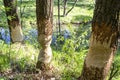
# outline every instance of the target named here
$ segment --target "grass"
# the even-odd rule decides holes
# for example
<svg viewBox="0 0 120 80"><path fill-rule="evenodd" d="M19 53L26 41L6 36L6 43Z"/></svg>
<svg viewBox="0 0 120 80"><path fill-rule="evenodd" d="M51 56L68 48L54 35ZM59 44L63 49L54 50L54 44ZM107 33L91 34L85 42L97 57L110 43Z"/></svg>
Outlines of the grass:
<svg viewBox="0 0 120 80"><path fill-rule="evenodd" d="M53 60L54 65L58 68L59 72L62 77L62 80L73 80L73 77L75 79L79 77L77 76L79 76L82 69L82 67L80 67L84 64L83 63L85 57L85 53L83 52L79 53L77 52L71 53L67 53L55 51L53 51L53 57L54 55Z"/></svg>
<svg viewBox="0 0 120 80"><path fill-rule="evenodd" d="M3 72L11 69L14 68L14 64L15 65L19 66L20 71L24 71L28 65L34 67L35 67L36 62L39 51L38 47L37 49L33 46L28 44L24 45L19 45L18 47L18 43L16 46L16 44L12 45L11 46L3 43L1 45L0 43L0 47L2 46L2 48L0 48L1 56L0 57L0 72ZM85 55L84 52L82 52L66 53L62 51L61 53L61 51L57 51L53 49L53 62L52 62L54 66L58 70L57 75L61 76L61 79L64 80L73 80L73 78L76 79L80 74L82 67Z"/></svg>
<svg viewBox="0 0 120 80"><path fill-rule="evenodd" d="M78 22L86 21L90 20L92 17L93 13L93 3L86 2L88 3L84 2L79 3L81 2L77 2L76 7L65 17L61 17L61 22L65 22L68 23L72 22L76 22L80 21ZM58 19L57 18L57 14L58 14L56 10L57 10L57 2L54 7L54 16L55 14L54 18L56 18L54 20ZM73 3L69 4L71 3L68 3L67 10L68 10L72 7ZM63 12L63 8L61 5L61 9L60 13L62 16ZM92 8L90 9L89 9L91 5ZM87 5L89 6L86 6Z"/></svg>
<svg viewBox="0 0 120 80"><path fill-rule="evenodd" d="M0 56L1 54L0 59L0 67L1 65L0 71L4 71L10 68L12 63L19 63L21 68L22 67L27 63L27 64L34 64L35 66L35 63L37 59L38 58L36 58L38 53L39 53L38 49L36 49L33 47L31 46L33 45L29 45L25 44L27 45L14 44L10 46L10 45L3 43L1 43L0 46L1 47L3 48L0 48ZM28 62L29 60L29 63Z"/></svg>
<svg viewBox="0 0 120 80"><path fill-rule="evenodd" d="M23 71L29 66L31 66L31 69L34 68L37 60L38 52L39 54L39 49L32 45L27 44L25 45L20 46L22 45L17 46L19 45L12 45L12 49L11 50L10 45L8 45L2 42L2 44L0 44L0 47L2 46L2 48L0 48L0 51L1 52L0 57L0 72L3 72L11 69L12 68L14 67L9 64L14 63L17 65L19 65L20 69ZM69 52L65 53L67 52L56 50L53 48L53 59L52 63L57 70L56 75L56 76L60 76L61 78L61 80L76 80L76 78L78 78L81 72L85 56L87 52L87 50L82 50L81 52L77 52L71 51L74 50L73 49ZM114 61L115 65L115 69L119 69L120 67L119 62L120 58L119 53L120 52L118 49L117 55L115 57ZM114 76L112 80L119 80L120 76L118 75L120 75L120 71L118 71L118 73ZM17 77L17 78L21 77L22 78L20 75L18 76ZM0 78L3 79L1 76ZM6 78L5 76L4 78Z"/></svg>
<svg viewBox="0 0 120 80"><path fill-rule="evenodd" d="M120 63L119 65L120 57L120 49L118 47L118 50L115 56L114 61L114 67L115 65L114 73L116 69L117 71L118 69L118 71L115 76L114 76L112 80L119 80L120 78Z"/></svg>

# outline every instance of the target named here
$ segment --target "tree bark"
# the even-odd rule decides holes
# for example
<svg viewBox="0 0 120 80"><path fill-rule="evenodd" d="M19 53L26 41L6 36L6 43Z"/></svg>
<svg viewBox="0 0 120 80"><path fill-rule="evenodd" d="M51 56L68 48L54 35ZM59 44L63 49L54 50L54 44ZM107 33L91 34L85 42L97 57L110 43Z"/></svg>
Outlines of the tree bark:
<svg viewBox="0 0 120 80"><path fill-rule="evenodd" d="M61 24L60 17L60 0L58 0L58 26L59 34L61 34L61 25L60 22Z"/></svg>
<svg viewBox="0 0 120 80"><path fill-rule="evenodd" d="M12 43L17 42L22 42L23 40L23 35L20 22L17 12L17 0L3 0L5 8L7 19L9 27L10 32L11 40Z"/></svg>
<svg viewBox="0 0 120 80"><path fill-rule="evenodd" d="M69 0L63 0L63 16L66 16L66 14L67 2Z"/></svg>
<svg viewBox="0 0 120 80"><path fill-rule="evenodd" d="M106 80L106 78L109 72L111 64L113 60L116 49L116 44L118 33L118 20L119 18L117 14L119 13L119 8L118 6L120 2L119 0L96 0L96 3L94 13L92 24L92 31L90 39L90 43L89 50L84 62L83 70L80 77L79 76L79 80Z"/></svg>
<svg viewBox="0 0 120 80"><path fill-rule="evenodd" d="M47 70L50 69L52 57L52 51L50 46L52 38L52 34L53 18L53 0L36 0L36 11L37 21L38 35L38 39L42 49L41 49L39 54L38 59L36 66L36 68L43 70Z"/></svg>

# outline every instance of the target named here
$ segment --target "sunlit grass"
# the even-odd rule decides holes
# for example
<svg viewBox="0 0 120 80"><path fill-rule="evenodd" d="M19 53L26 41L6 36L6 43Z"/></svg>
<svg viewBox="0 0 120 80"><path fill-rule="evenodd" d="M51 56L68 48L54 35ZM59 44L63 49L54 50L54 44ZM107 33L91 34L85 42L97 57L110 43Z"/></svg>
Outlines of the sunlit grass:
<svg viewBox="0 0 120 80"><path fill-rule="evenodd" d="M19 67L24 70L26 66L26 64L29 65L33 65L34 68L37 60L37 57L39 53L39 49L34 47L33 45L29 45L29 44L22 45L17 43L10 46L10 45L4 43L3 42L0 46L1 47L2 44L2 48L0 48L1 55L4 54L4 56L0 56L0 71L6 71L10 69L11 69L10 63L11 65L11 63L15 63L19 64ZM52 62L54 66L57 70L56 75L61 76L62 80L66 79L68 78L72 80L72 78L77 78L79 76L82 69L82 67L85 55L84 51L82 52L66 53L62 51L57 51L53 49L53 57Z"/></svg>
<svg viewBox="0 0 120 80"><path fill-rule="evenodd" d="M53 60L53 62L54 66L58 69L59 73L62 77L62 80L65 80L63 79L68 80L66 79L72 80L74 77L74 79L78 77L79 77L80 73L82 69L83 64L85 56L84 50L83 52L66 53L57 51L53 51L53 57L54 55Z"/></svg>
<svg viewBox="0 0 120 80"><path fill-rule="evenodd" d="M23 64L21 64L21 66L26 64L26 63L31 65L31 64L35 65L36 60L37 62L37 58L39 51L39 50L34 48L34 46L26 44L25 45L19 44L18 43L10 45L3 43L1 43L0 46L1 47L3 48L0 48L0 56L1 54L0 59L0 66L1 64L0 70L3 71L10 68L11 67L10 64L14 62L16 63L23 62ZM5 67L6 66L8 67Z"/></svg>
<svg viewBox="0 0 120 80"><path fill-rule="evenodd" d="M80 5L77 6L76 4L76 7L74 7L74 9L68 15L64 17L61 17L61 22L66 22L66 23L75 22L77 21L77 22L88 21L88 20L86 20L86 17L88 19L89 18L89 21L92 18L92 15L93 15L93 7L91 9L89 9L89 6L87 7L82 5L86 5L86 3L81 2ZM58 14L56 10L57 10L57 5L54 6L54 14L55 15L54 18L56 19L57 16L56 16ZM67 12L72 7L72 5L69 5L69 4L67 5ZM61 8L60 7L61 11L60 11L61 16L63 15L63 7L61 6ZM90 5L93 6L93 3L89 3L89 1L87 1L87 5ZM75 17L77 17L76 20ZM78 3L77 3L78 4Z"/></svg>

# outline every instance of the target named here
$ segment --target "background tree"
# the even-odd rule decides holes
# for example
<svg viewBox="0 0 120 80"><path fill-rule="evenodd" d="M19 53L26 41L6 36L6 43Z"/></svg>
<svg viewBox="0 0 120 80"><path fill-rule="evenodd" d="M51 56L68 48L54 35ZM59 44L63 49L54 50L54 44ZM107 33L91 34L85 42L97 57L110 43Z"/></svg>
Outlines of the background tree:
<svg viewBox="0 0 120 80"><path fill-rule="evenodd" d="M23 14L25 13L25 9L26 5L22 6L23 4L23 0L20 0L19 4L20 2L20 16L21 22L21 26L24 26L22 25L23 23Z"/></svg>
<svg viewBox="0 0 120 80"><path fill-rule="evenodd" d="M63 0L63 16L67 16L74 8L77 3L78 0L75 0L71 8L66 12L67 4L68 0Z"/></svg>
<svg viewBox="0 0 120 80"><path fill-rule="evenodd" d="M37 21L38 35L38 39L40 43L42 49L41 49L39 54L37 63L36 67L42 70L48 70L50 68L52 56L52 51L50 46L52 38L52 29L53 23L52 18L53 20L52 16L53 18L53 0L36 0L36 11Z"/></svg>
<svg viewBox="0 0 120 80"><path fill-rule="evenodd" d="M75 1L72 7L67 11L65 15L67 16L68 14L69 13L73 10L78 0L75 0Z"/></svg>
<svg viewBox="0 0 120 80"><path fill-rule="evenodd" d="M58 0L58 21L59 33L59 35L61 31L61 27L60 16L60 0Z"/></svg>
<svg viewBox="0 0 120 80"><path fill-rule="evenodd" d="M23 40L23 35L20 22L17 12L17 0L3 0L6 13L8 23L10 32L11 40L11 42L14 42L12 43L17 42L22 42Z"/></svg>
<svg viewBox="0 0 120 80"><path fill-rule="evenodd" d="M92 24L92 33L90 39L90 43L89 50L84 62L84 65L82 73L79 79L80 80L106 80L106 78L110 69L111 64L113 60L114 55L116 50L116 44L118 32L118 28L119 12L119 5L120 1L118 0L96 0L96 3L94 13Z"/></svg>
<svg viewBox="0 0 120 80"><path fill-rule="evenodd" d="M67 2L69 0L63 0L63 9L64 7L63 12L63 16L67 15L66 14L66 12Z"/></svg>

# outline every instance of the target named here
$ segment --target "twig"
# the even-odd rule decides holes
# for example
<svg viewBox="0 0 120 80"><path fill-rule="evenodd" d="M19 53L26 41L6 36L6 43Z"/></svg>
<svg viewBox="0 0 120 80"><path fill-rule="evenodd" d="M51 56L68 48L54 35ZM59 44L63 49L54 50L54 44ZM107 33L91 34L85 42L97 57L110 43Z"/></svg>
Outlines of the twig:
<svg viewBox="0 0 120 80"><path fill-rule="evenodd" d="M72 11L72 10L75 6L78 0L75 0L75 1L71 9L69 10L68 11L66 14L67 16L70 11Z"/></svg>

